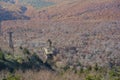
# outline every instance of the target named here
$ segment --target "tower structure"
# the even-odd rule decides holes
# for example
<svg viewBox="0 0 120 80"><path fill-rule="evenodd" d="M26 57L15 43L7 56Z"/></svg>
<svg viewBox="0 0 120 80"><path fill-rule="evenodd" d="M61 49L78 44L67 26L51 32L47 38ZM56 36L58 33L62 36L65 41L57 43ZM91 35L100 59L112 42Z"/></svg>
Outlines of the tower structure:
<svg viewBox="0 0 120 80"><path fill-rule="evenodd" d="M2 36L2 29L1 20L0 23L0 36Z"/></svg>
<svg viewBox="0 0 120 80"><path fill-rule="evenodd" d="M13 32L11 31L8 32L9 38L9 46L13 51L14 53L14 46L12 38L13 36L12 37Z"/></svg>

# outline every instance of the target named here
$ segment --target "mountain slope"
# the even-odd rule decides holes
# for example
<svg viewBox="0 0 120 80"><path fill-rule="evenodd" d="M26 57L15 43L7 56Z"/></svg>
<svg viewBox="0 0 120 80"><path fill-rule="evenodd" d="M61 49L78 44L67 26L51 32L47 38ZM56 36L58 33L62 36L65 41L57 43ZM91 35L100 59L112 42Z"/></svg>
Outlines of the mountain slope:
<svg viewBox="0 0 120 80"><path fill-rule="evenodd" d="M86 1L82 0L79 1L77 0L73 1L72 2L70 1L63 3L61 3L55 6L53 6L49 8L45 9L47 13L47 14L51 19L56 20L75 20L73 21L77 20L75 21L82 20L119 20L120 14L119 15L120 11L120 1L118 0L108 0L110 1L106 0L101 1L97 0L84 0ZM44 12L43 14L45 14Z"/></svg>
<svg viewBox="0 0 120 80"><path fill-rule="evenodd" d="M28 48L33 51L33 48L36 53L41 54L40 48L43 43L49 39L51 39L55 44L56 48L60 49L60 53L61 61L67 62L71 64L75 63L75 61L79 61L84 65L91 65L95 63L97 63L102 66L105 65L109 65L109 59L116 60L117 63L119 63L120 40L120 11L120 1L118 0L101 0L103 1L97 0L76 0L72 1L68 1L57 3L58 4L47 8L42 8L42 9L38 11L34 11L33 7L31 6L28 8L24 14L29 15L31 19L29 20L24 20L4 21L1 26L4 26L3 30L6 38L5 42L7 43L8 36L6 37L7 29L8 31L11 26L14 32L14 39L15 47L24 46ZM73 46L75 50L72 49L72 51L69 49L73 48ZM70 62L69 61L68 59L70 59Z"/></svg>

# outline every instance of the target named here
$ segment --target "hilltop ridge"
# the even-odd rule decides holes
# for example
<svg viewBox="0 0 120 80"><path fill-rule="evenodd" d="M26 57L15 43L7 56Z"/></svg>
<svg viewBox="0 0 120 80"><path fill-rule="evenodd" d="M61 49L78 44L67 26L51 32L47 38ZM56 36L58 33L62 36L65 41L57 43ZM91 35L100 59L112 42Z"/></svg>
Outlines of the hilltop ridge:
<svg viewBox="0 0 120 80"><path fill-rule="evenodd" d="M51 19L55 20L59 20L63 21L61 20L65 21L63 20L69 21L71 20L76 21L81 20L79 21L88 20L119 20L120 14L119 15L120 10L119 5L120 5L120 1L118 0L108 0L110 1L106 0L101 1L97 0L98 1L94 0L96 1L92 0L93 1L89 0L84 0L86 1L80 0L81 1L77 0L72 1L71 3L71 1L63 3L58 4L58 5L47 8L46 11L50 18L51 16Z"/></svg>

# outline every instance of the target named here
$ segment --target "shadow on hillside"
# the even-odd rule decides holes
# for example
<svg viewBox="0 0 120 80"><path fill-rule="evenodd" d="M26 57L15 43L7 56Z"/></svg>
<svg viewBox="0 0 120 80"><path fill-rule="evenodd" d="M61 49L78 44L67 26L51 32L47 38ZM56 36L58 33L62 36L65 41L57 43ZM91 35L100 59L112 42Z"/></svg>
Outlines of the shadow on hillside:
<svg viewBox="0 0 120 80"><path fill-rule="evenodd" d="M52 65L50 65L46 62L47 63L43 63L43 62L40 58L35 55L32 55L27 61L23 61L22 63L17 62L19 61L13 60L0 60L0 71L3 70L7 70L12 73L16 70L22 70L24 72L28 70L33 70L38 71L42 69L53 70L51 66Z"/></svg>
<svg viewBox="0 0 120 80"><path fill-rule="evenodd" d="M29 20L31 18L22 14L21 13L21 12L10 11L6 10L1 7L0 8L0 21L13 20L19 20L17 19L24 20ZM24 9L25 11L25 8ZM24 12L24 11L23 10L23 12Z"/></svg>
<svg viewBox="0 0 120 80"><path fill-rule="evenodd" d="M24 6L20 6L22 7L20 8L22 12L20 13L24 14L27 10L28 9Z"/></svg>

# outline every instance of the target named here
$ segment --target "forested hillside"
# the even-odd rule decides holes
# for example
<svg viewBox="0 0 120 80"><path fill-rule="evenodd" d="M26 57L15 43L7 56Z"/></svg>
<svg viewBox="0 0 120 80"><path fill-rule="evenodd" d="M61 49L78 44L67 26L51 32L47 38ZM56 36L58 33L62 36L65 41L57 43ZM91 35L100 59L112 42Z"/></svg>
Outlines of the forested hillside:
<svg viewBox="0 0 120 80"><path fill-rule="evenodd" d="M2 35L0 35L0 79L3 80L120 80L120 0L20 0L16 0L12 2L12 0L0 0L0 16ZM11 46L12 43L12 48Z"/></svg>

